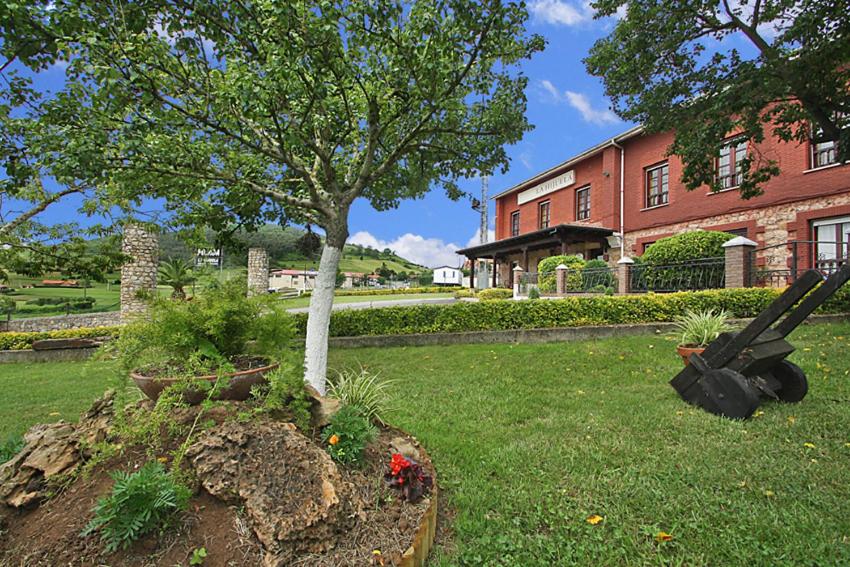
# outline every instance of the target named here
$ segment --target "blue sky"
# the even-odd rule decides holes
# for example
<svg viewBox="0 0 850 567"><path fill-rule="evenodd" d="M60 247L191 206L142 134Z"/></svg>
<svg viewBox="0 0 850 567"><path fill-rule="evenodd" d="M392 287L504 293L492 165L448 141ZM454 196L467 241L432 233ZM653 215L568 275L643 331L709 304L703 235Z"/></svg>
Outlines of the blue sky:
<svg viewBox="0 0 850 567"><path fill-rule="evenodd" d="M613 19L593 20L592 8L578 0L533 0L528 3L531 14L528 30L546 37L548 47L523 66L528 79L528 118L534 129L526 134L523 141L507 149L512 162L506 174L497 173L489 179L490 195L495 194L580 152L585 149L630 127L610 111L600 80L587 74L582 61L595 41L609 33L615 23ZM454 202L437 189L423 199L403 202L397 210L376 212L365 202L356 202L351 214L351 241L381 248L390 247L403 256L426 265L455 264L463 260L453 251L478 242L479 214L471 209L468 199ZM480 193L480 180L464 180L460 187L476 195ZM493 206L490 202L490 221L492 226Z"/></svg>
<svg viewBox="0 0 850 567"><path fill-rule="evenodd" d="M528 78L528 118L534 129L526 134L523 141L507 149L511 160L509 171L504 174L498 173L490 178L490 195L494 194L630 127L611 112L600 81L587 74L581 61L595 41L610 32L616 22L612 19L595 20L589 4L580 0L532 0L528 3L531 14L528 31L544 35L548 46L522 67ZM375 211L364 199L355 203L350 214L350 241L383 249L389 247L408 259L427 266L456 265L463 260L453 251L478 242L479 215L471 209L469 200L451 201L438 189L421 199L403 202L398 209L382 212ZM46 222L62 222L78 218L78 203L73 200L54 205L42 219ZM64 69L56 67L36 76L36 87L54 91L61 86ZM480 179L463 180L460 187L476 195L480 194ZM493 206L490 202L490 221L492 226Z"/></svg>

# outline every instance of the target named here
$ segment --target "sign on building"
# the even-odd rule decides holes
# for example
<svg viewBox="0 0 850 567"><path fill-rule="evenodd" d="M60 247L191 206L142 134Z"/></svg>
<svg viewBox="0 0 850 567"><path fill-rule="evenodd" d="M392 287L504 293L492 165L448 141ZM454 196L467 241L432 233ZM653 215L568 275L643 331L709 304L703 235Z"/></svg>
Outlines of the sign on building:
<svg viewBox="0 0 850 567"><path fill-rule="evenodd" d="M575 170L570 170L563 174L539 184L529 189L523 191L517 194L517 204L521 205L525 203L530 202L540 197L566 187L575 183Z"/></svg>

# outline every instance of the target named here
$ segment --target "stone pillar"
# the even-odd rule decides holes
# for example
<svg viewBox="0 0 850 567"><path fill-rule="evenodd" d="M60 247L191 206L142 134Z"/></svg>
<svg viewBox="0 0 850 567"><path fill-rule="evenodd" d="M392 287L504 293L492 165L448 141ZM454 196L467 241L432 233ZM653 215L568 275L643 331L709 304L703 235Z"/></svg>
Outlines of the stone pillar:
<svg viewBox="0 0 850 567"><path fill-rule="evenodd" d="M247 284L249 296L267 294L269 289L269 261L267 251L263 248L249 248L248 253L248 265Z"/></svg>
<svg viewBox="0 0 850 567"><path fill-rule="evenodd" d="M556 272L556 291L557 295L561 296L566 294L567 288L567 281L568 267L562 263L555 268Z"/></svg>
<svg viewBox="0 0 850 567"><path fill-rule="evenodd" d="M516 266L513 270L513 295L514 299L519 298L520 294L520 285L522 276L524 271L521 266Z"/></svg>
<svg viewBox="0 0 850 567"><path fill-rule="evenodd" d="M137 223L127 223L124 227L122 243L122 253L130 258L121 266L120 304L122 320L136 314L143 313L147 310L147 304L143 296L148 293L156 293L156 288L158 265L158 235L148 227Z"/></svg>
<svg viewBox="0 0 850 567"><path fill-rule="evenodd" d="M741 236L739 236L730 240L723 244L725 255L725 288L736 288L749 287L751 284L750 279L751 263L751 252L756 248L757 244L751 240Z"/></svg>
<svg viewBox="0 0 850 567"><path fill-rule="evenodd" d="M629 294L631 290L630 288L631 280L631 273L634 260L627 256L620 259L617 263L619 267L618 282L618 294Z"/></svg>

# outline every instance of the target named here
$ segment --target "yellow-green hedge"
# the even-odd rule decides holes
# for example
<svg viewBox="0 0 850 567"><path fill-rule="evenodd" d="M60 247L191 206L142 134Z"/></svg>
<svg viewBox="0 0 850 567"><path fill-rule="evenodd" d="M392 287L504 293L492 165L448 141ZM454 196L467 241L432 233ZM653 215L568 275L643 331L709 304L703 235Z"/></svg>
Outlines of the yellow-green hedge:
<svg viewBox="0 0 850 567"><path fill-rule="evenodd" d="M0 333L0 350L25 350L31 348L33 343L38 340L68 338L76 338L113 337L118 335L119 327L92 327L90 328L82 328L42 332L4 332Z"/></svg>
<svg viewBox="0 0 850 567"><path fill-rule="evenodd" d="M369 289L354 289L336 290L334 296L365 296L388 295L422 294L441 293L447 293L462 289L460 286L433 286L429 287L393 288ZM301 296L310 296L312 292L308 290Z"/></svg>
<svg viewBox="0 0 850 567"><path fill-rule="evenodd" d="M780 294L780 290L758 288L618 296L577 296L554 300L536 301L493 301L473 303L463 302L450 305L425 305L334 311L331 316L330 335L339 337L354 336L479 331L661 322L670 321L687 310L724 309L734 318L754 317L765 308ZM819 310L828 313L850 312L850 287L845 287ZM306 327L307 314L298 314L296 320L302 337Z"/></svg>

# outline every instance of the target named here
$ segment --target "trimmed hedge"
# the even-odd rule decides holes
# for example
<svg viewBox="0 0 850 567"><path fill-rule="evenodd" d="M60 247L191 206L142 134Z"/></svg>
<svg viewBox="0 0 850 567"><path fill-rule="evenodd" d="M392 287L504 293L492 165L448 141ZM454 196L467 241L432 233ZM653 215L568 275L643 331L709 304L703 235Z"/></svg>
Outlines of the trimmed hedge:
<svg viewBox="0 0 850 567"><path fill-rule="evenodd" d="M41 332L4 332L0 333L0 350L26 350L31 348L33 343L38 340L68 338L84 338L107 337L114 337L118 335L119 331L119 327L91 327L89 328L83 328Z"/></svg>
<svg viewBox="0 0 850 567"><path fill-rule="evenodd" d="M618 296L567 297L563 299L540 301L498 301L445 305L424 305L335 311L331 315L330 335L336 337L501 330L660 322L671 321L688 310L724 309L736 318L754 317L765 308L780 294L780 290L759 288ZM850 312L850 288L844 288L820 310L827 313ZM305 334L307 313L296 314L296 322L301 336Z"/></svg>
<svg viewBox="0 0 850 567"><path fill-rule="evenodd" d="M477 297L482 301L486 301L505 300L513 298L513 290L504 288L488 288L482 290L477 293Z"/></svg>
<svg viewBox="0 0 850 567"><path fill-rule="evenodd" d="M722 244L736 237L732 234L716 231L705 231L701 230L681 233L661 239L651 245L642 256L643 263L652 266L660 266L692 261L707 258L723 257L725 252Z"/></svg>

